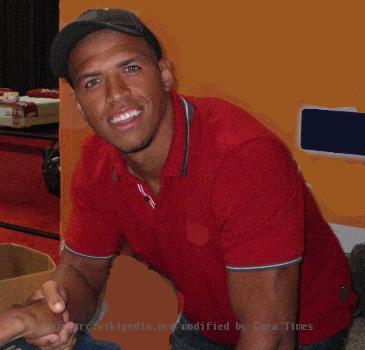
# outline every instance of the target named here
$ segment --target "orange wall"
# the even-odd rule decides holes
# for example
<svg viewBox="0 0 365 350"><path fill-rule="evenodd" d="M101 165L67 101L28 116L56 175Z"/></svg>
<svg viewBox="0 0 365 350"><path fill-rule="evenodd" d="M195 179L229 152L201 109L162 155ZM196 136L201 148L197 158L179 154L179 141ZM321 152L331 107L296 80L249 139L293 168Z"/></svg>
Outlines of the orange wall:
<svg viewBox="0 0 365 350"><path fill-rule="evenodd" d="M328 221L339 224L365 227L365 161L308 155L297 148L297 113L301 105L310 104L332 107L339 106L354 106L360 111L365 111L365 70L363 18L364 8L360 1L307 1L303 2L285 1L266 2L232 1L223 2L206 1L126 0L122 1L100 0L61 0L61 27L88 7L124 7L135 11L156 33L163 43L167 56L173 61L178 91L185 94L218 96L232 101L248 109L282 138L292 150ZM67 85L61 84L61 121L62 179L62 231L66 226L70 209L68 192L70 177L74 166L78 159L80 142L91 132L72 106ZM173 296L169 295L170 311L174 308ZM173 319L175 310L166 316Z"/></svg>

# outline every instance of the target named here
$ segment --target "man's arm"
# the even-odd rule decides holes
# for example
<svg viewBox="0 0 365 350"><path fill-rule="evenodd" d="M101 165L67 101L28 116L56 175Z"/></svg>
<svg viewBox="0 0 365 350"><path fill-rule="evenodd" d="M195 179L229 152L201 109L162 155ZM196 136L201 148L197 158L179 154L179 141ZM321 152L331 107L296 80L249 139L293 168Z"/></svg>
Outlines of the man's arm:
<svg viewBox="0 0 365 350"><path fill-rule="evenodd" d="M292 329L292 325L296 322L297 314L298 286L299 264L294 264L288 267L279 269L270 269L261 271L239 272L228 271L228 285L232 309L236 317L241 324L245 325L245 329L241 334L235 350L293 350L295 347L295 333Z"/></svg>
<svg viewBox="0 0 365 350"><path fill-rule="evenodd" d="M61 295L64 293L66 297L66 307L69 313L69 318L73 321L82 324L87 323L91 318L96 310L100 295L108 279L113 260L112 258L91 258L78 255L64 249L61 255L61 260L51 281L48 281L43 287L43 294L47 296L47 301L50 309L56 312L62 312L65 308L65 304Z"/></svg>
<svg viewBox="0 0 365 350"><path fill-rule="evenodd" d="M34 301L22 307L18 307L11 309L0 315L0 345L21 337L36 338L53 333L59 332L64 324L64 320L61 314L67 310L73 322L85 324L90 320L96 309L100 294L104 286L109 275L112 263L112 259L105 259L89 258L74 254L66 250L62 251L60 264L57 267L54 275L51 280L45 283L42 288L41 292L44 296L44 298Z"/></svg>

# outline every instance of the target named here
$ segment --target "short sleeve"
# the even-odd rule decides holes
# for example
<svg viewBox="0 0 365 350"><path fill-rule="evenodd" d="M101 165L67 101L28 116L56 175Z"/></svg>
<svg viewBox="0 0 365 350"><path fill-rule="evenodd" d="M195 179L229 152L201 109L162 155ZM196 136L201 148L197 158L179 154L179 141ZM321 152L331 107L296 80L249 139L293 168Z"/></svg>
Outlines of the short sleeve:
<svg viewBox="0 0 365 350"><path fill-rule="evenodd" d="M220 246L227 270L244 271L284 267L301 261L304 249L304 208L303 181L296 164L286 147L274 138L257 138L235 148L222 160L215 182L213 197L213 208L218 227Z"/></svg>
<svg viewBox="0 0 365 350"><path fill-rule="evenodd" d="M71 184L71 192L72 208L69 225L64 235L63 247L76 254L93 258L108 258L116 255L119 249L122 238L120 227L114 208L118 206L113 202L115 197L105 181L106 176L100 176L96 179L91 176L90 169L91 165L81 160L74 173Z"/></svg>

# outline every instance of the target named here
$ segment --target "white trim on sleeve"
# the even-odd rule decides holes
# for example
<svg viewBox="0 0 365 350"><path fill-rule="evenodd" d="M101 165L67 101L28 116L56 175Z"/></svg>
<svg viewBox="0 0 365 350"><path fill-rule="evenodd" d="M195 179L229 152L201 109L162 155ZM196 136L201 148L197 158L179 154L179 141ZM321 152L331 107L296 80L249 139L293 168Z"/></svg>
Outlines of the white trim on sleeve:
<svg viewBox="0 0 365 350"><path fill-rule="evenodd" d="M226 266L226 269L230 271L257 271L269 269L282 268L286 267L293 264L300 263L303 259L302 257L298 257L294 259L280 263L267 265L255 266Z"/></svg>
<svg viewBox="0 0 365 350"><path fill-rule="evenodd" d="M97 259L108 259L112 258L116 256L116 254L111 255L107 256L95 256L83 254L76 251L67 246L67 245L63 239L60 244L60 250L62 251L65 249L70 252L76 255L78 255L86 258Z"/></svg>

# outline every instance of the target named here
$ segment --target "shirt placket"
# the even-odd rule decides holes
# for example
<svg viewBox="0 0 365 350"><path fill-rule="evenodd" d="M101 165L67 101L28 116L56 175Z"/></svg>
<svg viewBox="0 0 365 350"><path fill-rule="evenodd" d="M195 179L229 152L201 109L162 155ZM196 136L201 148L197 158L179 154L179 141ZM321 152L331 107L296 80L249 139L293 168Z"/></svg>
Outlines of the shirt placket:
<svg viewBox="0 0 365 350"><path fill-rule="evenodd" d="M145 201L149 203L153 210L154 208L155 210L156 204L154 200L145 190L142 184L138 183L137 186L138 190L143 196Z"/></svg>

